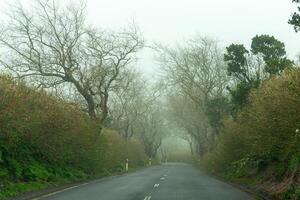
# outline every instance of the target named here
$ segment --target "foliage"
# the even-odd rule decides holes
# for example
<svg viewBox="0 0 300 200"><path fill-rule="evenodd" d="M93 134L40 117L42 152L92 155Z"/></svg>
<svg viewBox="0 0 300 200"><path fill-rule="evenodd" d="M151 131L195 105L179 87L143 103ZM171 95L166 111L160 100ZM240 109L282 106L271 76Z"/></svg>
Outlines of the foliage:
<svg viewBox="0 0 300 200"><path fill-rule="evenodd" d="M4 189L3 187L3 191L0 192L0 199L4 199L8 197L13 197L17 195L18 194L30 191L33 190L46 188L47 184L36 182L28 182L26 183L20 183L8 184Z"/></svg>
<svg viewBox="0 0 300 200"><path fill-rule="evenodd" d="M130 160L129 161L129 167L131 168L135 168L139 166L144 166L146 163L148 159L144 152L144 147L138 141L131 139L133 140L124 140L123 137L116 132L114 131L108 131L103 135L103 139L106 143L106 147L104 151L105 153L104 152L103 162L106 163L105 168L104 166L106 172L112 173L116 171L120 172L125 170L124 169L125 165L124 164L126 159Z"/></svg>
<svg viewBox="0 0 300 200"><path fill-rule="evenodd" d="M214 126L219 126L220 123L226 113L228 113L229 107L229 103L227 98L223 97L216 97L218 98L211 99L207 104L207 110L209 117L210 123Z"/></svg>
<svg viewBox="0 0 300 200"><path fill-rule="evenodd" d="M243 81L239 82L236 86L236 88L232 89L228 88L229 91L231 96L231 103L233 108L232 109L232 113L235 113L243 107L248 103L248 97L252 89L259 87L260 81L256 80L257 81L249 81L251 82Z"/></svg>
<svg viewBox="0 0 300 200"><path fill-rule="evenodd" d="M230 113L231 109L232 109L228 98L221 96L222 97L217 97L209 100L206 106L207 107L206 112L206 116L207 114L210 125L216 129L217 134L218 136L220 132L224 125L223 122L224 117L225 117Z"/></svg>
<svg viewBox="0 0 300 200"><path fill-rule="evenodd" d="M49 179L50 175L50 174L45 167L37 163L32 163L24 169L24 175L23 175L26 180L35 181L39 181L39 180L43 181L47 181Z"/></svg>
<svg viewBox="0 0 300 200"><path fill-rule="evenodd" d="M286 55L285 47L284 43L276 39L275 38L274 36L264 35L259 35L261 36L256 35L252 40L251 49L251 51L255 54L261 53L263 55L264 59L269 60L269 59L278 58Z"/></svg>
<svg viewBox="0 0 300 200"><path fill-rule="evenodd" d="M30 186L30 183L46 183L77 180L91 176L102 175L105 168L111 173L123 171L125 160L128 157L132 163L131 167L133 168L144 165L146 161L146 156L143 152L143 146L137 141L129 140L125 140L116 133L112 134L108 130L104 130L101 136L99 125L89 118L87 114L81 111L77 105L65 102L49 95L44 91L36 91L28 87L23 82L14 82L8 77L0 76L0 150L1 154L0 167L0 187L4 187L1 191L1 195L8 196L21 192L33 189L36 185Z"/></svg>
<svg viewBox="0 0 300 200"><path fill-rule="evenodd" d="M289 24L291 24L294 28L295 32L299 32L300 30L300 14L296 12L294 12L291 19L289 20ZM298 3L299 3L299 0L293 0L293 2ZM298 6L298 10L300 13L300 6Z"/></svg>
<svg viewBox="0 0 300 200"><path fill-rule="evenodd" d="M286 52L284 43L278 40L274 36L264 35L256 35L253 39L252 37L251 49L247 50L244 45L240 44L232 44L226 48L226 51L224 55L224 59L227 63L227 69L228 75L233 77L236 81L235 85L228 87L228 89L231 95L231 102L233 106L234 110L233 115L244 106L247 104L249 95L251 90L257 88L263 80L269 76L273 75L277 75L283 72L283 70L287 68L291 68L295 63L286 57Z"/></svg>
<svg viewBox="0 0 300 200"><path fill-rule="evenodd" d="M273 36L265 35L259 35L261 36L256 35L252 40L251 49L252 53L255 55L261 54L266 65L265 67L265 71L270 74L277 74L282 72L285 68L293 66L293 62L286 57L286 54L285 47L284 43L278 40Z"/></svg>
<svg viewBox="0 0 300 200"><path fill-rule="evenodd" d="M281 76L273 77L263 82L259 88L250 92L249 103L238 114L235 120L229 119L225 121L225 127L219 143L216 149L211 153L205 156L202 160L204 166L216 172L225 173L231 172L231 176L239 177L252 176L258 176L261 174L265 180L277 182L288 180L286 185L276 191L271 191L275 193L279 191L286 191L294 187L299 187L296 182L300 168L300 148L300 138L298 129L300 125L300 118L299 114L300 110L300 69L286 70Z"/></svg>
<svg viewBox="0 0 300 200"><path fill-rule="evenodd" d="M247 59L246 55L250 52L241 44L231 44L230 46L226 47L227 52L224 55L224 59L227 63L228 67L227 69L228 73L229 76L233 75L234 76L241 80L245 80L249 81L251 79L250 78L247 71L248 70L246 67L247 63Z"/></svg>

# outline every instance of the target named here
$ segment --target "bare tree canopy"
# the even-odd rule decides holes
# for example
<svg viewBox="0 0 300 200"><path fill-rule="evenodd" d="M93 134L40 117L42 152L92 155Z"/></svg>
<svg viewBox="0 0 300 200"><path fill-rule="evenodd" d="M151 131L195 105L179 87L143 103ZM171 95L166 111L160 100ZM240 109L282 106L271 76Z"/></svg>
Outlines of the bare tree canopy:
<svg viewBox="0 0 300 200"><path fill-rule="evenodd" d="M139 118L147 112L147 106L145 100L145 96L146 92L145 91L146 83L140 76L142 75L134 71L128 71L124 77L123 75L122 84L119 88L114 94L112 98L110 103L112 107L110 111L111 121L111 127L119 131L124 138L128 139L134 136L136 131L136 124Z"/></svg>
<svg viewBox="0 0 300 200"><path fill-rule="evenodd" d="M29 79L34 82L38 87L51 88L57 85L69 83L84 100L86 109L90 117L104 122L108 114L108 103L109 93L117 86L119 78L128 65L135 60L135 54L143 45L143 41L136 27L132 26L119 32L111 31L105 31L89 26L86 21L85 16L85 3L80 3L76 5L60 6L58 1L40 0L36 0L34 12L25 9L20 5L14 7L14 15L9 16L11 20L1 28L0 39L0 46L4 52L1 56L1 64L12 72L15 77Z"/></svg>
<svg viewBox="0 0 300 200"><path fill-rule="evenodd" d="M220 98L227 93L226 88L230 80L227 75L226 69L226 65L223 58L223 51L219 46L217 41L209 38L196 36L184 44L173 48L157 45L157 49L159 54L159 60L164 73L163 74L163 78L168 88L168 105L170 116L174 115L173 120L179 125L185 129L186 133L192 137L197 144L195 149L198 154L203 155L214 143L215 138L219 134L219 130L212 131L210 124L210 113L209 107L212 100Z"/></svg>
<svg viewBox="0 0 300 200"><path fill-rule="evenodd" d="M185 45L181 45L174 48L165 47L160 45L158 47L159 55L159 60L164 71L166 82L167 80L169 86L177 86L178 88L201 106L212 97L220 95L223 93L226 86L224 83L228 82L228 79L226 75L226 68L223 59L222 51L219 47L217 41L213 40L213 39L198 36L188 41Z"/></svg>

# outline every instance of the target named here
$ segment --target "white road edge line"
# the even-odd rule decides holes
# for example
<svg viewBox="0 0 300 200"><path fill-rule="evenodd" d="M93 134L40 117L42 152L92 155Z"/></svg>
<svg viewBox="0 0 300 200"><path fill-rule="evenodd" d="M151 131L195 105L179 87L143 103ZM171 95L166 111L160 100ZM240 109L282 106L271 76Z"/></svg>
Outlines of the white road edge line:
<svg viewBox="0 0 300 200"><path fill-rule="evenodd" d="M54 192L47 194L41 196L36 198L30 199L33 200L38 200L42 198L49 197L62 192L76 188L80 187L81 186L87 185L89 183L84 183L76 186L74 186L67 188Z"/></svg>

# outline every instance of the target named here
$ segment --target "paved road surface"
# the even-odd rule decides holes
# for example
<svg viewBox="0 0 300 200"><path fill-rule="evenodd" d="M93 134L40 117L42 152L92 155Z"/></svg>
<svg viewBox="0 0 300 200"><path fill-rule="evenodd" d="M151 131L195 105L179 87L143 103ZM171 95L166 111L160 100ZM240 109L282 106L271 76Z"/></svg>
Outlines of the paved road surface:
<svg viewBox="0 0 300 200"><path fill-rule="evenodd" d="M246 193L236 188L206 175L198 170L187 164L175 163L171 163L158 166L156 166L122 176L105 179L96 181L70 189L66 190L44 197L37 198L41 200L151 200L231 200L255 200Z"/></svg>

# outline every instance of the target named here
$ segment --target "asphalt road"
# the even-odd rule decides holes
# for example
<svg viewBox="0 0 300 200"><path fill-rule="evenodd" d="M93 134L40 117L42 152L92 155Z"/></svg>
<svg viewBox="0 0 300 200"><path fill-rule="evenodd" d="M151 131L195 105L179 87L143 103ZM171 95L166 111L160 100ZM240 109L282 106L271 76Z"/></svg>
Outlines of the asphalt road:
<svg viewBox="0 0 300 200"><path fill-rule="evenodd" d="M120 176L95 181L54 193L48 195L37 199L44 200L151 200L231 200L255 200L250 195L232 186L209 176L192 167L191 165L178 163L171 163L152 167L132 173Z"/></svg>

